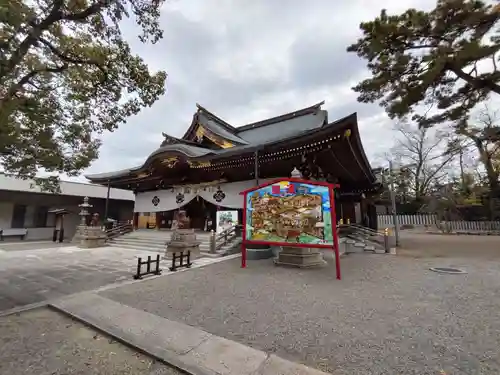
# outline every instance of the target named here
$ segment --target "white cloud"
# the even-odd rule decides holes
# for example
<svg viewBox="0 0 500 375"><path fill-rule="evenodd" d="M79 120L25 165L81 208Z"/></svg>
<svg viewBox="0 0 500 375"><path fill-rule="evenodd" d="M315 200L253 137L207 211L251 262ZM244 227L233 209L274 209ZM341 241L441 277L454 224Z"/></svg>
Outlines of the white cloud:
<svg viewBox="0 0 500 375"><path fill-rule="evenodd" d="M113 133L104 135L100 157L85 173L97 173L122 169L140 164L162 141L162 131L180 137L190 124L197 102L235 125L239 125L298 109L325 100L331 121L357 111L359 118L361 135L369 159L390 146L390 122L378 106L357 103L356 95L350 88L367 74L363 61L345 51L348 44L355 42L359 32L359 23L373 19L380 11L380 3L370 0L333 1L325 0L295 0L279 1L257 0L180 0L168 2L162 11L162 24L165 31L165 38L156 46L146 46L132 39L136 31L134 25L130 24L128 30L135 51L145 58L151 69L164 69L168 72L167 93L153 107L144 110ZM435 0L389 0L382 5L390 11L400 12L410 7L427 8L435 4Z"/></svg>

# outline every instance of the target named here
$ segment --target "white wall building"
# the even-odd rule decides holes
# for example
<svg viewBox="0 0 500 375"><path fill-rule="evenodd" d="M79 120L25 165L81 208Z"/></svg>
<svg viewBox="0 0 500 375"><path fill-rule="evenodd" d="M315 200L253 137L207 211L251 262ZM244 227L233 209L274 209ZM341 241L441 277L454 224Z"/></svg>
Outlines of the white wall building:
<svg viewBox="0 0 500 375"><path fill-rule="evenodd" d="M94 213L99 213L100 217L104 218L107 193L107 187L97 185L64 181L60 182L60 193L42 192L40 188L32 181L20 179L0 173L0 228L6 233L14 229L27 229L26 240L33 240L52 239L55 222L55 215L48 212L55 209L64 209L70 212L64 219L65 238L72 238L80 219L78 215L80 210L78 205L82 203L85 196L89 197L89 203L93 205L89 212ZM131 220L133 216L134 194L130 191L111 188L108 206L108 217L120 221Z"/></svg>

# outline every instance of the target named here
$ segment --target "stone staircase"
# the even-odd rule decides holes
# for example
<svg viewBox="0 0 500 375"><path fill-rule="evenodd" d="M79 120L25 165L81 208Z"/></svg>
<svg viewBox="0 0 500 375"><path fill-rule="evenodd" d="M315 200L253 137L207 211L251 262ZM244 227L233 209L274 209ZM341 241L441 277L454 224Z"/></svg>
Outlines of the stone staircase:
<svg viewBox="0 0 500 375"><path fill-rule="evenodd" d="M145 230L137 230L108 240L108 245L117 247L157 253L163 254L165 252L166 244L171 238L171 231L158 231L153 229ZM198 241L200 241L200 250L201 256L210 257L219 257L233 253L233 249L241 242L241 238L237 238L219 249L216 253L210 253L210 238L211 234L208 232L197 232L196 235Z"/></svg>
<svg viewBox="0 0 500 375"><path fill-rule="evenodd" d="M366 252L375 253L386 253L383 235L374 232L372 233L367 230L363 230L352 227L347 231L341 231L339 240L344 246L344 251L346 254L353 253L362 253Z"/></svg>

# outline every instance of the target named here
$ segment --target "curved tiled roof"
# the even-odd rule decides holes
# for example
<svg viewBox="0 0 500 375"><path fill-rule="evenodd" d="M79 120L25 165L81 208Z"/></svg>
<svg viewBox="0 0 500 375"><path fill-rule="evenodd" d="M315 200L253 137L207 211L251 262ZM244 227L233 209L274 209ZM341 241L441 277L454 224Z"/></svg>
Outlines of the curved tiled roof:
<svg viewBox="0 0 500 375"><path fill-rule="evenodd" d="M159 148L150 154L142 165L135 167L118 171L113 172L88 175L84 176L91 180L99 180L111 178L117 178L126 176L132 173L137 172L144 168L158 155L171 152L175 153L179 153L185 156L190 158L194 158L207 155L216 153L216 151L214 150L188 145L182 144L168 144L170 145L163 146Z"/></svg>
<svg viewBox="0 0 500 375"><path fill-rule="evenodd" d="M183 144L170 144L159 148L150 154L142 165L137 167L110 173L104 173L85 176L91 180L104 180L110 178L120 178L140 171L144 169L158 156L166 153L178 153L195 160L199 158L210 156L214 159L223 157L227 157L262 149L287 141L295 141L304 137L311 136L316 136L320 133L328 133L335 129L339 130L348 125L355 124L354 132L358 139L359 134L357 130L357 122L356 113L350 115L329 124L324 124L317 126L313 129L310 128L305 130L296 131L292 134L285 132L276 137L267 137L265 142L256 143L237 146L231 148L216 150ZM324 121L324 114L320 114L319 120ZM365 160L364 152L362 156Z"/></svg>

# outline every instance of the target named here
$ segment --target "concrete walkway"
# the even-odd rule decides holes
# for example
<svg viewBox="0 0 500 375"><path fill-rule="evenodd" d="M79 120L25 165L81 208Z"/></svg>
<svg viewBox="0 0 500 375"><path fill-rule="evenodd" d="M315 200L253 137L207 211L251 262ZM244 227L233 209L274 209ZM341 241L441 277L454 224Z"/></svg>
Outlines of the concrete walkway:
<svg viewBox="0 0 500 375"><path fill-rule="evenodd" d="M223 338L194 327L163 318L158 316L111 300L90 292L76 295L52 303L51 307L104 332L127 344L193 375L326 375L326 373L304 366Z"/></svg>

